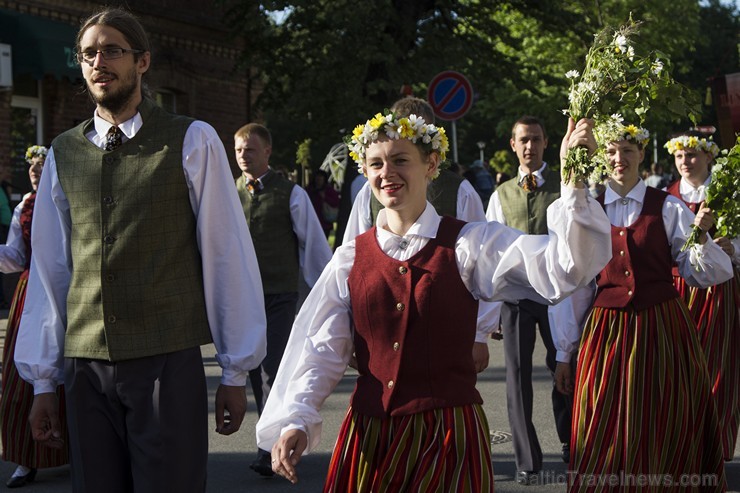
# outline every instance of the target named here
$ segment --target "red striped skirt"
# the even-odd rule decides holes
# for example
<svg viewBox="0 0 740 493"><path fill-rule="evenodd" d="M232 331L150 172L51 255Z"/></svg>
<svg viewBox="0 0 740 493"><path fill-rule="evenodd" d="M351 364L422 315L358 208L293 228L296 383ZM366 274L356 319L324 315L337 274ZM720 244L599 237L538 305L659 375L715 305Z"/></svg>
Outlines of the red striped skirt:
<svg viewBox="0 0 740 493"><path fill-rule="evenodd" d="M28 271L24 271L19 279L10 308L3 351L2 372L2 394L0 398L0 436L2 440L2 456L3 460L33 468L44 468L62 466L69 462L66 447L60 450L38 444L33 440L28 419L34 396L33 387L22 379L18 373L14 361L14 354L19 326L25 300ZM62 431L62 438L68 443L66 422L64 408L64 389L60 385L57 392L59 397L59 414Z"/></svg>
<svg viewBox="0 0 740 493"><path fill-rule="evenodd" d="M706 357L713 396L717 409L725 460L732 460L734 454L740 421L740 344L740 274L736 269L734 278L721 284L705 289L688 286L683 278L674 276L674 283L689 309L691 315L697 326L699 339Z"/></svg>
<svg viewBox="0 0 740 493"><path fill-rule="evenodd" d="M594 307L585 325L579 355L574 400L572 438L569 491L677 491L725 491L726 487L716 410L710 395L710 385L705 358L697 337L695 327L683 302L676 298L640 311Z"/></svg>
<svg viewBox="0 0 740 493"><path fill-rule="evenodd" d="M465 406L430 410L411 415L382 418L369 417L358 414L350 407L341 427L327 475L324 492L347 493L393 492L458 493L485 493L494 491L494 479L490 451L489 427L481 405L474 404Z"/></svg>

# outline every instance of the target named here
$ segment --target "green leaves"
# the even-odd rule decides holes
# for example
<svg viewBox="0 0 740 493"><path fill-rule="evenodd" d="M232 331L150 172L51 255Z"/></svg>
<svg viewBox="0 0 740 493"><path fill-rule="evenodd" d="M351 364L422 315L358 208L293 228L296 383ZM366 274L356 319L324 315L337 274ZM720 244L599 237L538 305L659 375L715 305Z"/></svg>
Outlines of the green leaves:
<svg viewBox="0 0 740 493"><path fill-rule="evenodd" d="M570 104L567 114L575 120L585 117L592 118L598 125L613 125L614 114L625 115L635 124L642 124L654 107L656 114L668 110L673 116L685 117L692 114L699 100L674 80L668 70L671 62L661 53L643 50L638 41L640 22L630 21L617 29L605 28L596 34L593 44L586 55L585 68L580 76L571 78L569 97ZM565 174L573 174L577 180L588 179L599 182L610 173L607 159L603 156L604 148L609 141L598 141L600 147L594 159L584 158L583 153L567 152ZM612 139L620 137L613 132L600 132ZM619 128L622 139L625 133ZM618 118L620 126L623 119Z"/></svg>

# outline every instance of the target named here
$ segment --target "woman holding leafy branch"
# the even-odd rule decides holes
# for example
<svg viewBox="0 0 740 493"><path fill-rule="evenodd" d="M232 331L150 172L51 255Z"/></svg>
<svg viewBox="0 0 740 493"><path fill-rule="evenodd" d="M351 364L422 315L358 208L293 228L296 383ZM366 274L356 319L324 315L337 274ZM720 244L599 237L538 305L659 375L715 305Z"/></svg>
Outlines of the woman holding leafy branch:
<svg viewBox="0 0 740 493"><path fill-rule="evenodd" d="M435 178L449 145L443 130L415 115L402 117L388 111L356 127L349 144L351 155L367 177L374 195L384 206L372 229L338 248L298 314L274 385L257 426L258 446L272 449L273 471L296 483L296 467L303 454L317 447L321 434L320 407L342 377L354 348L359 375L349 409L338 436L324 487L324 492L404 492L473 493L494 492L488 426L477 389L473 352L487 351L486 343L475 343L478 299L493 301L527 298L555 303L588 281L608 261L609 224L602 210L588 195L582 183L562 185L561 197L548 208L549 235L527 235L495 222L466 223L447 216L440 217L426 198L428 183ZM566 145L596 144L588 135L589 121L570 126Z"/></svg>
<svg viewBox="0 0 740 493"><path fill-rule="evenodd" d="M732 461L740 422L740 361L737 356L740 352L740 275L737 269L740 264L740 237L717 236L714 228L710 232L715 241L732 260L735 267L734 278L709 288L690 286L674 267L674 283L696 323L700 342L706 356L713 396L717 409L725 460ZM710 171L712 163L719 153L718 146L697 132L691 131L674 136L665 146L674 158L676 168L681 178L667 187L669 193L683 200L692 211L696 212L708 198L707 189L721 186ZM730 189L721 191L731 195L736 190L730 181ZM714 208L721 205L715 200L707 204ZM738 179L735 174L731 179Z"/></svg>
<svg viewBox="0 0 740 493"><path fill-rule="evenodd" d="M605 149L611 173L605 193L599 199L612 225L612 258L597 278L597 291L581 337L574 397L570 491L631 490L647 481L659 481L650 491L675 489L682 477L699 477L709 473L711 486L696 487L694 491L722 491L726 489L716 412L710 393L706 362L697 337L694 323L672 283L671 266L675 261L681 274L689 284L706 287L731 278L732 267L726 254L713 241L707 241L706 231L714 224L710 209L700 209L696 216L679 200L660 190L646 187L640 177L639 168L645 154L648 132L634 125L624 125L614 118L608 130L594 131ZM685 251L680 251L693 223L701 230L699 244ZM557 364L556 381L561 391L562 373L569 371L567 365Z"/></svg>

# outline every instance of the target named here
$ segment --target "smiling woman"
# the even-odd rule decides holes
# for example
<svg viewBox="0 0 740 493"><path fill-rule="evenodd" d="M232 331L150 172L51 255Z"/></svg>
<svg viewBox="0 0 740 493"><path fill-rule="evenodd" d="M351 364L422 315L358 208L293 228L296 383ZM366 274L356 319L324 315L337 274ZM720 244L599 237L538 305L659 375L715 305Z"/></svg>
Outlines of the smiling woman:
<svg viewBox="0 0 740 493"><path fill-rule="evenodd" d="M296 483L296 466L302 455L317 446L321 432L320 406L337 384L354 352L359 374L350 406L338 437L324 487L325 492L422 491L493 492L493 482L488 425L476 385L476 359L483 351L488 359L485 328L477 328L478 300L513 300L524 298L553 302L585 283L606 263L609 237L606 218L595 202L586 202L586 190L564 187L563 198L551 205L553 235L526 235L498 223L465 223L447 216L440 217L426 198L427 185L437 174L448 147L444 131L414 115L402 118L381 113L356 128L349 142L351 154L367 177L372 191L385 208L378 213L375 227L339 247L298 314L275 382L256 429L260 448L272 449L273 471ZM568 145L584 144L580 138L569 139Z"/></svg>

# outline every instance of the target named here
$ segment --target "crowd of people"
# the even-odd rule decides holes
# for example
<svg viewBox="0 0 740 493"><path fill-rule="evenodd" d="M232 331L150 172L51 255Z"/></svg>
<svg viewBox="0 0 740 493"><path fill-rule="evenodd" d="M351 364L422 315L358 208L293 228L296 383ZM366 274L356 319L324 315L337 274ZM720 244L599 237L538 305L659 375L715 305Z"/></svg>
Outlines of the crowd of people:
<svg viewBox="0 0 740 493"><path fill-rule="evenodd" d="M641 173L647 141L628 131L598 142L592 120L568 121L559 156L562 165L569 148L605 149L613 171L602 189L561 173L543 160L549 137L541 119L524 115L512 125L510 145L519 165L513 177L495 176L478 160L463 174L445 168L448 138L426 101L407 96L356 127L347 145L360 177L351 183L351 208L331 250L328 239L341 212L342 198L321 170L304 190L270 164L273 137L266 126L250 122L234 132L234 152L240 175L234 180L223 143L208 123L164 112L142 91L142 79L152 65L148 36L136 18L124 9L106 8L85 20L76 39L76 56L95 111L90 119L56 137L49 148L32 145L26 155L32 188L13 212L6 243L0 247L0 272L22 272L10 308L3 352L0 427L4 460L18 464L6 486L21 487L34 480L38 469L69 464L75 492L205 491L208 448L208 396L200 346L214 343L222 375L215 397L216 432L229 436L240 429L247 410L247 380L258 408L256 456L249 467L262 476L279 475L297 483L301 457L317 447L322 437L321 407L350 365L359 372L326 474L325 492L494 492L494 480L484 396L476 388L477 375L488 367L490 338L504 340L507 406L518 484L534 484L542 472L543 454L533 422L532 356L539 333L551 375L553 416L572 491L602 491L598 477L711 475L715 480L701 491L726 491L724 460L732 460L740 421L740 275L740 238L715 237L715 215L704 203L718 146L702 135L679 133L667 143L680 178L668 184L657 166L647 186ZM698 245L682 248L692 227L700 230ZM311 290L299 304L299 283ZM619 483L612 490L634 489Z"/></svg>

